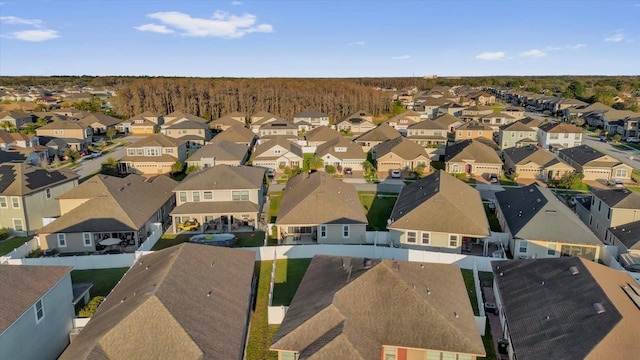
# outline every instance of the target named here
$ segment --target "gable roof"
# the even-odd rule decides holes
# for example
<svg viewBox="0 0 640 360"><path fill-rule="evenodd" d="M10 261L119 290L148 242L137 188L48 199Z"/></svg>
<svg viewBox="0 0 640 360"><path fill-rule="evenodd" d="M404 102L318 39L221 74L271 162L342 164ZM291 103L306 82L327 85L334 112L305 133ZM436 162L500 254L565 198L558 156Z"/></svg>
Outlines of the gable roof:
<svg viewBox="0 0 640 360"><path fill-rule="evenodd" d="M36 133L39 130L62 129L80 129L85 130L88 126L77 120L73 119L74 120L55 120L47 124L36 129Z"/></svg>
<svg viewBox="0 0 640 360"><path fill-rule="evenodd" d="M242 125L238 124L239 125L233 125L227 129L217 134L212 138L211 142L227 141L234 142L242 142L251 143L256 138L256 134Z"/></svg>
<svg viewBox="0 0 640 360"><path fill-rule="evenodd" d="M582 221L547 188L543 188L534 183L528 186L519 188L510 188L495 194L498 203L504 218L513 237L528 240L536 240L601 246L602 244Z"/></svg>
<svg viewBox="0 0 640 360"><path fill-rule="evenodd" d="M175 111L165 116L164 115L164 119L169 122L175 122L181 120L188 120L195 121L203 123L207 123L209 120L202 118L192 114L186 113L182 111Z"/></svg>
<svg viewBox="0 0 640 360"><path fill-rule="evenodd" d="M122 178L105 175L96 175L59 197L58 199L72 199L85 200L83 203L38 230L38 234L63 233L75 233L89 230L93 232L124 230L139 230L170 198L174 196L172 191L177 183L173 180L163 175L150 179L134 174L130 174L126 177Z"/></svg>
<svg viewBox="0 0 640 360"><path fill-rule="evenodd" d="M479 192L453 176L441 170L404 187L401 191L391 213L388 228L399 229L410 229L448 233L454 233L480 237L489 236L489 225Z"/></svg>
<svg viewBox="0 0 640 360"><path fill-rule="evenodd" d="M435 122L447 127L452 124L463 121L459 118L454 116L448 113L444 114L444 115L440 116L433 120Z"/></svg>
<svg viewBox="0 0 640 360"><path fill-rule="evenodd" d="M36 192L44 190L46 188L55 186L75 180L79 177L76 173L65 169L49 170L23 162L5 163L0 164L0 193L4 196L24 196Z"/></svg>
<svg viewBox="0 0 640 360"><path fill-rule="evenodd" d="M398 131L390 126L386 123L382 123L374 128L354 138L354 141L383 141L396 138L402 136Z"/></svg>
<svg viewBox="0 0 640 360"><path fill-rule="evenodd" d="M294 118L304 117L313 118L328 117L328 115L320 111L314 110L307 110L299 112L298 112L293 115Z"/></svg>
<svg viewBox="0 0 640 360"><path fill-rule="evenodd" d="M546 167L563 162L551 153L535 146L522 146L524 147L510 148L503 150L504 155L509 157L516 165L523 165L532 162L541 166Z"/></svg>
<svg viewBox="0 0 640 360"><path fill-rule="evenodd" d="M27 311L54 286L70 273L73 267L67 266L11 265L2 265L0 268L0 293L0 335ZM71 286L69 286L68 302L72 299ZM31 321L35 321L34 315L31 315Z"/></svg>
<svg viewBox="0 0 640 360"><path fill-rule="evenodd" d="M316 255L311 262L271 345L271 349L296 351L300 353L300 358L345 359L379 359L382 346L386 345L464 353L484 356L485 350L475 324L473 313L460 270L456 265L385 260L372 260L370 269L364 266L364 259L332 256ZM389 326L389 324L402 324L402 326ZM350 276L344 269L350 269Z"/></svg>
<svg viewBox="0 0 640 360"><path fill-rule="evenodd" d="M528 117L526 117L517 121L520 122L528 126L533 128L538 127L544 122L540 120Z"/></svg>
<svg viewBox="0 0 640 360"><path fill-rule="evenodd" d="M384 122L387 123L387 124L397 122L400 120L404 118L409 118L407 119L414 118L418 118L421 114L415 111L411 110L407 110L407 111L392 117ZM412 122L417 122L420 120L417 120L413 119Z"/></svg>
<svg viewBox="0 0 640 360"><path fill-rule="evenodd" d="M372 122L373 115L363 110L359 110L342 118L337 121L337 123L340 123L346 121L352 123L360 123L366 121Z"/></svg>
<svg viewBox="0 0 640 360"><path fill-rule="evenodd" d="M169 137L160 133L155 133L147 136L125 147L130 148L136 148L153 146L168 147L174 147L179 146L182 142L177 139Z"/></svg>
<svg viewBox="0 0 640 360"><path fill-rule="evenodd" d="M0 119L7 117L10 117L16 119L21 119L29 117L32 117L29 115L21 112L15 111L0 111Z"/></svg>
<svg viewBox="0 0 640 360"><path fill-rule="evenodd" d="M545 132L550 133L582 133L582 129L573 124L560 123L554 122L548 122L539 126L539 129Z"/></svg>
<svg viewBox="0 0 640 360"><path fill-rule="evenodd" d="M288 136L279 136L277 135L264 142L257 146L254 152L254 158L258 158L264 153L271 149L275 146L280 146L302 158L303 156L303 151L301 146L293 141L289 140Z"/></svg>
<svg viewBox="0 0 640 360"><path fill-rule="evenodd" d="M217 165L191 173L181 182L175 187L174 191L195 190L201 190L205 189L212 190L239 189L260 189L264 183L265 170L261 168L246 166Z"/></svg>
<svg viewBox="0 0 640 360"><path fill-rule="evenodd" d="M330 154L334 156L339 159L359 159L363 161L366 160L366 154L360 145L356 144L341 136L328 141L327 141L317 147L316 151L316 155L320 157ZM337 151L336 148L346 149L344 151Z"/></svg>
<svg viewBox="0 0 640 360"><path fill-rule="evenodd" d="M409 125L408 128L410 130L416 129L433 130L447 130L447 128L443 125L439 123L432 120L425 120Z"/></svg>
<svg viewBox="0 0 640 360"><path fill-rule="evenodd" d="M559 150L559 154L564 156L581 165L585 165L591 161L598 160L608 155L602 153L597 150L586 145L581 145L579 146L573 147Z"/></svg>
<svg viewBox="0 0 640 360"><path fill-rule="evenodd" d="M445 162L468 160L474 160L478 163L483 163L502 164L502 161L493 148L482 142L475 139L465 139L467 140L462 140L450 145L445 148Z"/></svg>
<svg viewBox="0 0 640 360"><path fill-rule="evenodd" d="M404 159L415 159L421 156L428 158L429 157L424 147L404 137L401 136L396 138L385 141L379 144L376 150L376 157L379 158L388 154L392 153Z"/></svg>
<svg viewBox="0 0 640 360"><path fill-rule="evenodd" d="M304 138L308 141L327 141L339 138L343 136L338 132L328 127L323 125L324 126L319 126L305 133Z"/></svg>
<svg viewBox="0 0 640 360"><path fill-rule="evenodd" d="M520 121L517 121L512 123L500 126L500 130L503 131L525 131L530 132L534 130Z"/></svg>
<svg viewBox="0 0 640 360"><path fill-rule="evenodd" d="M588 260L574 257L562 257L550 259L493 261L492 265L515 355L519 360L540 359L607 359L613 354L618 358L635 358L637 350L637 335L640 330L640 311L623 289L633 286L640 292L638 286L629 275ZM596 312L595 303L600 303L604 311L600 313Z"/></svg>
<svg viewBox="0 0 640 360"><path fill-rule="evenodd" d="M163 117L161 114L157 113L148 110L146 111L145 111L136 115L135 115L131 118L129 120L143 119L152 118L156 118Z"/></svg>
<svg viewBox="0 0 640 360"><path fill-rule="evenodd" d="M220 142L206 144L195 152L195 153L187 159L191 162L199 161L203 158L215 158L216 160L229 161L237 160L241 161L245 156L249 150L248 146L227 141L218 141Z"/></svg>
<svg viewBox="0 0 640 360"><path fill-rule="evenodd" d="M640 193L626 189L596 189L598 188L592 190L593 195L608 205L609 207L619 209L640 209Z"/></svg>
<svg viewBox="0 0 640 360"><path fill-rule="evenodd" d="M249 251L186 243L143 256L137 260L100 306L91 319L59 359L138 358L143 355L148 358L201 359L242 359L246 340L248 312L250 308L255 253Z"/></svg>
<svg viewBox="0 0 640 360"><path fill-rule="evenodd" d="M456 130L471 130L476 131L480 130L493 131L493 128L487 125L477 121L470 121L456 128Z"/></svg>
<svg viewBox="0 0 640 360"><path fill-rule="evenodd" d="M244 123L229 115L222 117L212 121L208 124L210 128L215 128L218 126L230 126L238 124L244 125Z"/></svg>
<svg viewBox="0 0 640 360"><path fill-rule="evenodd" d="M366 224L367 220L354 185L337 180L321 170L310 174L299 174L289 179L285 187L281 202L276 224L283 224L287 225L298 224Z"/></svg>
<svg viewBox="0 0 640 360"><path fill-rule="evenodd" d="M122 122L122 120L114 117L99 113L93 113L89 115L80 119L80 122L86 125L86 126L90 126L94 123L99 123L105 126L113 126Z"/></svg>
<svg viewBox="0 0 640 360"><path fill-rule="evenodd" d="M168 129L209 129L209 124L198 121L190 120L185 120L179 122L175 121L170 123L167 127L164 128Z"/></svg>
<svg viewBox="0 0 640 360"><path fill-rule="evenodd" d="M634 221L632 222L608 228L608 231L614 236L629 250L640 250L640 236L637 235L640 231L640 221Z"/></svg>

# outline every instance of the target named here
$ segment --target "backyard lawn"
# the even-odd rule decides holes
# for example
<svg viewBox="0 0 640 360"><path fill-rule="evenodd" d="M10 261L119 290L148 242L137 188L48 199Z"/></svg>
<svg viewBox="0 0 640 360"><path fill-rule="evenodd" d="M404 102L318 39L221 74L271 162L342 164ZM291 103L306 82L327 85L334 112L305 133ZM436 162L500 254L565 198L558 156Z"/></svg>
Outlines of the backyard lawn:
<svg viewBox="0 0 640 360"><path fill-rule="evenodd" d="M272 261L257 261L255 267L255 273L258 279L255 309L252 315L251 320L249 334L249 339L245 356L247 360L277 360L277 353L268 350L279 325L268 325L268 298Z"/></svg>
<svg viewBox="0 0 640 360"><path fill-rule="evenodd" d="M111 269L76 270L71 271L72 284L85 283L92 283L93 287L90 292L92 297L99 296L107 296L124 275L129 268L115 268Z"/></svg>
<svg viewBox="0 0 640 360"><path fill-rule="evenodd" d="M292 299L310 263L311 259L284 259L280 260L277 260L276 269L276 277L272 305L276 306L281 305L287 306L290 305Z"/></svg>
<svg viewBox="0 0 640 360"><path fill-rule="evenodd" d="M14 249L19 247L26 242L32 239L32 236L28 237L16 237L6 240L0 241L0 256L6 255Z"/></svg>
<svg viewBox="0 0 640 360"><path fill-rule="evenodd" d="M461 269L466 288L474 311L474 315L479 316L479 311L473 275L473 271L471 270ZM482 336L483 343L487 354L487 356L482 358L478 358L478 360L495 360L496 359L494 344L491 332L489 321L486 322L485 336ZM481 286L486 282L491 280L493 275L488 272L479 272L479 275Z"/></svg>
<svg viewBox="0 0 640 360"><path fill-rule="evenodd" d="M268 222L271 223L275 223L275 222L279 209L282 198L282 192L277 192L273 193L269 194L270 199L269 218Z"/></svg>
<svg viewBox="0 0 640 360"><path fill-rule="evenodd" d="M359 192L359 198L365 210L369 225L369 228L373 230L386 230L387 222L395 204L397 198L397 194L390 195L380 194L382 197L377 196L377 193L369 192Z"/></svg>
<svg viewBox="0 0 640 360"><path fill-rule="evenodd" d="M237 239L235 247L260 247L264 245L264 239L265 235L263 231L257 231L253 232L242 232L234 233Z"/></svg>
<svg viewBox="0 0 640 360"><path fill-rule="evenodd" d="M151 251L156 251L164 249L184 242L188 242L190 237L195 234L164 234L156 243L152 248Z"/></svg>
<svg viewBox="0 0 640 360"><path fill-rule="evenodd" d="M484 204L485 212L486 212L491 231L500 232L502 232L502 230L496 215L494 211L493 214L489 209L489 204Z"/></svg>

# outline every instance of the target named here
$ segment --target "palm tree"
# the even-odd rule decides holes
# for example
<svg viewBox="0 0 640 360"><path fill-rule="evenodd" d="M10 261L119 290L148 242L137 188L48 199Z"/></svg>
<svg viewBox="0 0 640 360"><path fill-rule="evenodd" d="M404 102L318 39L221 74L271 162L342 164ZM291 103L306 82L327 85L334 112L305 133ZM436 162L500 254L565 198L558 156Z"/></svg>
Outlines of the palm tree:
<svg viewBox="0 0 640 360"><path fill-rule="evenodd" d="M316 170L321 168L324 166L324 162L321 158L316 155L315 155L309 159L309 164L308 162L309 169L311 169Z"/></svg>

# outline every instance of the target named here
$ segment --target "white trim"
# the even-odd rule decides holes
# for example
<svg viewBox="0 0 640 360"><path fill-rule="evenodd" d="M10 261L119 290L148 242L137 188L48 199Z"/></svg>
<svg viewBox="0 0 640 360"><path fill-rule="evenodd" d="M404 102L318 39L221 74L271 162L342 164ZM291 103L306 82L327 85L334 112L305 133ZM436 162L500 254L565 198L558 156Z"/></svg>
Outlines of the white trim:
<svg viewBox="0 0 640 360"><path fill-rule="evenodd" d="M321 238L327 238L327 225L320 225L320 232Z"/></svg>
<svg viewBox="0 0 640 360"><path fill-rule="evenodd" d="M22 218L12 218L12 225L14 229L14 231L21 231L19 232L25 231L25 227L24 222ZM15 221L18 220L22 223L21 224L22 229L18 230L16 228Z"/></svg>
<svg viewBox="0 0 640 360"><path fill-rule="evenodd" d="M457 234L449 234L448 241L448 246L451 247L458 247L459 245L460 236ZM455 237L456 245L454 246L451 245L452 237Z"/></svg>
<svg viewBox="0 0 640 360"><path fill-rule="evenodd" d="M44 305L43 298L39 298L34 305L34 311L36 322L37 325L39 323L44 319L45 315ZM38 303L40 303L40 308L42 312L42 316L40 317L38 317Z"/></svg>
<svg viewBox="0 0 640 360"><path fill-rule="evenodd" d="M0 199L4 200L4 206L1 205L3 203L0 203L0 204L0 208L7 209L9 206L8 200L6 196L0 196Z"/></svg>
<svg viewBox="0 0 640 360"><path fill-rule="evenodd" d="M431 233L432 232L421 232L420 239L420 244L423 245L430 245ZM427 234L428 236L428 240L425 244L424 239L424 234Z"/></svg>
<svg viewBox="0 0 640 360"><path fill-rule="evenodd" d="M11 196L11 208L14 209L20 209L20 197ZM18 206L14 206L14 199L17 199L18 202L17 203Z"/></svg>
<svg viewBox="0 0 640 360"><path fill-rule="evenodd" d="M67 247L66 234L62 233L57 233L56 236L58 247L65 248ZM64 245L62 244L61 243L61 239L64 243Z"/></svg>
<svg viewBox="0 0 640 360"><path fill-rule="evenodd" d="M343 225L342 228L342 238L350 238L350 225ZM345 229L346 231L347 236L345 236Z"/></svg>
<svg viewBox="0 0 640 360"><path fill-rule="evenodd" d="M52 197L52 192L51 187L49 187L45 189L45 195L46 199L51 199Z"/></svg>
<svg viewBox="0 0 640 360"><path fill-rule="evenodd" d="M89 247L93 246L92 233L84 232L82 234L83 244L85 247ZM88 238L89 242L88 245L86 239L87 241L86 235L90 236Z"/></svg>

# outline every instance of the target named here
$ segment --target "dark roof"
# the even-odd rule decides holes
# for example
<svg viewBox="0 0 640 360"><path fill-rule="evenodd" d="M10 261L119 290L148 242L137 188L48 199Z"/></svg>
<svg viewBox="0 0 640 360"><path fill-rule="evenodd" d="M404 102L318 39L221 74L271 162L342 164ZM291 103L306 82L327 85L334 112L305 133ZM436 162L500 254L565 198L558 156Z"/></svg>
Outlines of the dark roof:
<svg viewBox="0 0 640 360"><path fill-rule="evenodd" d="M98 309L89 322L62 355L60 359L149 358L182 359L242 359L246 340L248 311L250 310L255 253L249 251L186 243L143 256L136 261Z"/></svg>
<svg viewBox="0 0 640 360"><path fill-rule="evenodd" d="M199 171L190 173L187 177L174 188L174 192L189 190L224 190L247 189L260 189L263 184L265 176L265 170L262 168L240 165L236 166L222 164L203 169Z"/></svg>
<svg viewBox="0 0 640 360"><path fill-rule="evenodd" d="M22 162L20 163L4 163L0 165L0 193L3 195L24 196L44 189L48 187L59 185L77 179L78 175L70 171L64 170L48 170Z"/></svg>
<svg viewBox="0 0 640 360"><path fill-rule="evenodd" d="M320 111L312 110L305 110L307 111L302 111L294 114L293 118L305 117L314 118L327 117L328 115Z"/></svg>
<svg viewBox="0 0 640 360"><path fill-rule="evenodd" d="M610 207L614 208L629 209L640 209L640 193L635 192L627 189L593 189L592 192L594 196L601 200Z"/></svg>
<svg viewBox="0 0 640 360"><path fill-rule="evenodd" d="M72 270L72 267L64 266L1 265L0 266L0 306L0 335L21 316L28 310L54 286ZM72 297L72 291L70 286L67 301ZM35 316L31 315L33 321L35 321Z"/></svg>
<svg viewBox="0 0 640 360"><path fill-rule="evenodd" d="M559 150L560 154L572 160L581 165L584 165L592 161L600 158L606 155L586 145L582 145L578 146Z"/></svg>
<svg viewBox="0 0 640 360"><path fill-rule="evenodd" d="M630 223L619 225L612 227L608 228L608 231L620 241L628 250L635 249L640 250L640 221L635 221Z"/></svg>
<svg viewBox="0 0 640 360"><path fill-rule="evenodd" d="M527 163L532 162L545 167L561 162L561 161L552 154L536 146L523 146L523 147L503 149L504 156L508 156L516 165L523 165Z"/></svg>
<svg viewBox="0 0 640 360"><path fill-rule="evenodd" d="M473 313L460 270L456 265L385 260L373 260L369 269L364 266L364 259L332 256L316 255L311 262L271 345L271 349L296 351L300 353L300 359L378 359L383 345L387 345L465 353L484 357L485 350L475 324ZM345 269L351 269L350 276Z"/></svg>
<svg viewBox="0 0 640 360"><path fill-rule="evenodd" d="M621 287L636 284L631 277L624 273L590 261L573 257L563 257L552 259L493 261L492 266L501 299L515 355L518 360L539 359L606 359L615 354L614 358L632 358L637 356L637 334L640 329L640 313ZM596 302L602 306L603 312L596 312ZM618 353L617 348L626 353Z"/></svg>

